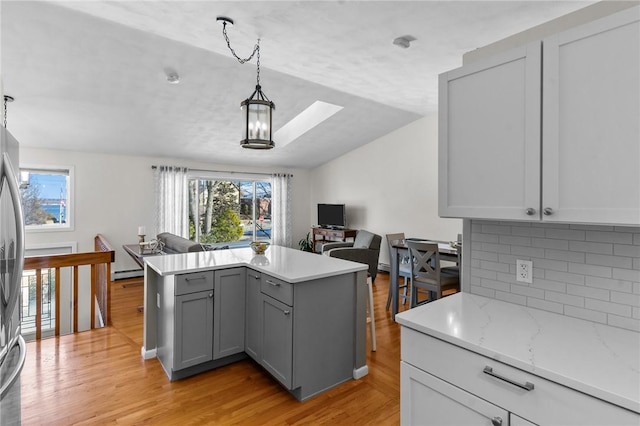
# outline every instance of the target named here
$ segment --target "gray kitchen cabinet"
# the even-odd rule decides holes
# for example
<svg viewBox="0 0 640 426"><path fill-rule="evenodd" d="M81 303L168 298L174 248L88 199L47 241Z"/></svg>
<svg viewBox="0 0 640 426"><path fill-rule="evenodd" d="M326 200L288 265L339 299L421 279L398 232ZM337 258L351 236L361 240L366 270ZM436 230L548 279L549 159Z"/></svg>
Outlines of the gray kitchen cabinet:
<svg viewBox="0 0 640 426"><path fill-rule="evenodd" d="M215 296L214 305L213 336L213 359L219 359L233 354L242 353L245 349L245 302L246 280L246 268L240 267L215 271L215 279L214 292Z"/></svg>
<svg viewBox="0 0 640 426"><path fill-rule="evenodd" d="M168 376L173 378L175 372L212 360L213 350L214 271L209 271L175 275L174 280L166 280L157 290L158 345L157 350L157 356Z"/></svg>
<svg viewBox="0 0 640 426"><path fill-rule="evenodd" d="M288 389L292 389L293 349L293 308L263 293L262 302L262 334L261 365Z"/></svg>
<svg viewBox="0 0 640 426"><path fill-rule="evenodd" d="M441 75L439 85L439 216L579 223L626 224L637 225L640 217L640 169L637 164L640 152L640 7L634 7L498 55L473 62Z"/></svg>
<svg viewBox="0 0 640 426"><path fill-rule="evenodd" d="M245 352L256 361L260 362L261 357L262 335L262 295L260 290L261 282L261 273L248 269L246 276L246 298L245 341Z"/></svg>

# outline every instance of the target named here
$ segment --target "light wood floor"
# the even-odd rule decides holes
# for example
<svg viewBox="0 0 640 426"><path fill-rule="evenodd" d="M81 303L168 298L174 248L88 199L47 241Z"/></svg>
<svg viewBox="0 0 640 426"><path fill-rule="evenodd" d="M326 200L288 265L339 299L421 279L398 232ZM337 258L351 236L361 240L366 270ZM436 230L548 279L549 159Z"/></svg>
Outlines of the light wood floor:
<svg viewBox="0 0 640 426"><path fill-rule="evenodd" d="M170 383L156 359L143 360L141 356L143 317L136 309L143 297L143 286L122 287L123 280L112 285L112 327L29 343L27 347L28 355L21 379L23 425L120 424L196 425L209 424L235 424L258 425L268 424L395 425L399 423L399 374L400 346L399 325L391 320L389 312L385 310L389 279L387 274L380 273L374 285L377 342L378 352L370 352L367 342L369 375L360 380L352 380L304 402L297 401L253 361L246 360L183 380Z"/></svg>

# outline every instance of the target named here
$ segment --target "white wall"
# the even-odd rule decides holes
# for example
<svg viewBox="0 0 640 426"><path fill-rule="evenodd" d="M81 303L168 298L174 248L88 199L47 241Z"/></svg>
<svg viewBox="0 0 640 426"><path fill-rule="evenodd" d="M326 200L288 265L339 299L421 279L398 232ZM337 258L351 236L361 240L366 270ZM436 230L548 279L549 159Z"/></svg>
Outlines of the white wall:
<svg viewBox="0 0 640 426"><path fill-rule="evenodd" d="M383 236L383 241L380 262L389 264L389 254L384 236L389 233L404 232L407 237L423 237L451 241L456 239L458 233L462 233L462 221L458 219L439 219L437 206L438 194L438 118L435 114L416 121L313 170L310 175L311 193L309 208L311 224L316 224L317 216L316 203L344 203L347 207L348 228L369 230Z"/></svg>
<svg viewBox="0 0 640 426"><path fill-rule="evenodd" d="M137 265L122 248L122 244L137 243L137 226L144 225L151 236L154 226L154 193L152 165L171 165L210 170L229 170L270 173L275 172L288 172L293 174L292 202L293 218L293 238L294 244L306 234L308 226L307 220L309 216L308 171L297 169L281 169L277 170L227 166L162 158L109 155L104 154L28 148L20 147L20 165L52 165L75 166L75 184L74 209L75 226L73 231L39 232L27 232L26 241L27 248L36 244L67 242L77 242L78 252L93 251L93 238L98 233L105 235L116 251L116 262L112 267L113 271L136 269Z"/></svg>

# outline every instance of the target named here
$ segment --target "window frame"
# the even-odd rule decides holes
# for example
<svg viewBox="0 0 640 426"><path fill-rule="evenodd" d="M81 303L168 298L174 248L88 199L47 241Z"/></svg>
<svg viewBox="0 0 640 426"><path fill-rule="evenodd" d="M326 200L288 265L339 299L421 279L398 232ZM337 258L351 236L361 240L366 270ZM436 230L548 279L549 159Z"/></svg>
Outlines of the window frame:
<svg viewBox="0 0 640 426"><path fill-rule="evenodd" d="M19 174L18 179L20 182L21 174L25 171L35 173L40 172L45 175L48 172L64 174L66 173L68 177L67 188L67 196L65 200L66 206L65 212L66 214L66 223L62 224L26 225L25 226L25 232L31 233L50 232L66 232L75 230L75 167L68 165L54 165L32 164L21 164L19 168Z"/></svg>

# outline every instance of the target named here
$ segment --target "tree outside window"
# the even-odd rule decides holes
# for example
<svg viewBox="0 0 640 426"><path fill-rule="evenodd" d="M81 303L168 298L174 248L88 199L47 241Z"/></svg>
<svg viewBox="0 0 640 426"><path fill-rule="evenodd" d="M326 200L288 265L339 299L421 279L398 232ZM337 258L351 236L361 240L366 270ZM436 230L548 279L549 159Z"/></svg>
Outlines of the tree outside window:
<svg viewBox="0 0 640 426"><path fill-rule="evenodd" d="M189 179L189 225L190 239L203 243L231 243L238 242L240 246L243 241L270 240L271 224L271 187L270 182L262 181L203 179Z"/></svg>

